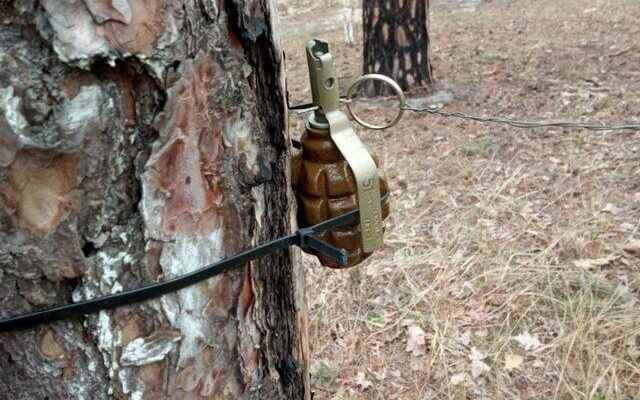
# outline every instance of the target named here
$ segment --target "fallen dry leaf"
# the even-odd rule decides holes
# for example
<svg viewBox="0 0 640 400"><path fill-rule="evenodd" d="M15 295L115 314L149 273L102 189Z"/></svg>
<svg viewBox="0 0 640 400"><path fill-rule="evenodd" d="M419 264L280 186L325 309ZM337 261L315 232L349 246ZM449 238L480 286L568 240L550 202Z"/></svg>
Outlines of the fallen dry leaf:
<svg viewBox="0 0 640 400"><path fill-rule="evenodd" d="M549 159L552 163L557 164L561 164L562 162L561 160L555 157L550 157Z"/></svg>
<svg viewBox="0 0 640 400"><path fill-rule="evenodd" d="M476 379L481 376L490 371L491 369L485 362L478 360L473 360L471 366L471 374L474 379Z"/></svg>
<svg viewBox="0 0 640 400"><path fill-rule="evenodd" d="M471 335L470 331L465 331L463 334L456 338L456 341L461 344L468 347L471 342Z"/></svg>
<svg viewBox="0 0 640 400"><path fill-rule="evenodd" d="M617 258L613 256L609 256L609 257L597 259L584 259L576 260L573 262L576 267L585 269L592 270L609 265L612 262Z"/></svg>
<svg viewBox="0 0 640 400"><path fill-rule="evenodd" d="M620 228L621 230L631 232L635 230L635 225L627 222L620 224Z"/></svg>
<svg viewBox="0 0 640 400"><path fill-rule="evenodd" d="M406 327L412 326L416 325L416 321L413 319L403 319L401 322L401 326Z"/></svg>
<svg viewBox="0 0 640 400"><path fill-rule="evenodd" d="M603 209L602 208L602 212L611 213L609 214L615 215L619 215L623 213L624 211L624 209L620 208L615 205L611 203L607 203Z"/></svg>
<svg viewBox="0 0 640 400"><path fill-rule="evenodd" d="M485 338L488 336L489 332L487 329L480 329L474 332L474 336L481 338Z"/></svg>
<svg viewBox="0 0 640 400"><path fill-rule="evenodd" d="M372 384L371 382L367 380L365 375L364 372L358 372L358 373L354 382L359 387L363 390L365 390L369 388Z"/></svg>
<svg viewBox="0 0 640 400"><path fill-rule="evenodd" d="M405 350L412 353L415 356L420 356L426 354L426 340L425 342L426 334L418 325L408 326L407 339L407 345Z"/></svg>
<svg viewBox="0 0 640 400"><path fill-rule="evenodd" d="M469 356L471 363L471 374L474 379L476 379L482 375L490 371L490 368L483 360L487 358L487 355L479 351L477 348L473 347Z"/></svg>
<svg viewBox="0 0 640 400"><path fill-rule="evenodd" d="M476 360L481 361L485 359L488 356L478 350L478 349L474 347L471 349L471 353L469 356L470 360Z"/></svg>
<svg viewBox="0 0 640 400"><path fill-rule="evenodd" d="M636 291L640 293L640 272L636 273L634 273L630 275L629 282L629 287L632 291Z"/></svg>
<svg viewBox="0 0 640 400"><path fill-rule="evenodd" d="M455 386L461 385L465 383L469 380L469 376L467 373L463 372L461 373L457 373L451 376L450 381L451 384Z"/></svg>
<svg viewBox="0 0 640 400"><path fill-rule="evenodd" d="M639 239L635 239L630 241L630 242L623 246L623 250L628 253L636 256L640 257L640 241Z"/></svg>
<svg viewBox="0 0 640 400"><path fill-rule="evenodd" d="M519 369L522 365L524 361L524 359L522 356L514 354L509 354L505 355L504 365L504 369L510 371L510 370Z"/></svg>
<svg viewBox="0 0 640 400"><path fill-rule="evenodd" d="M425 358L421 357L411 357L409 362L409 366L412 371L423 371L427 368L427 363L425 362Z"/></svg>
<svg viewBox="0 0 640 400"><path fill-rule="evenodd" d="M387 373L386 369L383 369L379 371L373 371L369 370L369 371L374 377L377 381L382 381L387 378Z"/></svg>
<svg viewBox="0 0 640 400"><path fill-rule="evenodd" d="M537 338L526 331L512 338L516 341L527 351L534 351L540 348L543 344Z"/></svg>
<svg viewBox="0 0 640 400"><path fill-rule="evenodd" d="M640 335L633 335L628 337L625 341L625 345L627 349L627 353L632 360L636 360L640 361Z"/></svg>
<svg viewBox="0 0 640 400"><path fill-rule="evenodd" d="M464 282L460 288L454 289L453 289L451 294L458 300L462 300L466 299L475 293L475 290L473 286L470 282Z"/></svg>

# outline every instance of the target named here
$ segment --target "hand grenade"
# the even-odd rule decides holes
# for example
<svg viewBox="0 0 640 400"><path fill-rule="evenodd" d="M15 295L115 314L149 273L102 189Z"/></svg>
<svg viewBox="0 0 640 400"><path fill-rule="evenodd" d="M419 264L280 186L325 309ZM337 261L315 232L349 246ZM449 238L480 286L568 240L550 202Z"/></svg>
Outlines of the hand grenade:
<svg viewBox="0 0 640 400"><path fill-rule="evenodd" d="M331 117L327 117L324 112L331 106L322 106L328 102L339 102L337 87L330 87L334 95L329 94L330 100L320 92L328 88L314 86L314 74L312 73L312 90L314 97L314 103L319 105L320 109L307 118L305 131L301 139L302 152L294 157L292 170L295 190L298 201L298 220L300 227L310 226L363 207L359 204L358 187L354 173L343 153L332 137ZM349 225L335 228L322 234L319 238L328 243L347 252L348 263L344 266L338 265L334 260L321 254L316 254L323 265L334 268L350 267L359 264L372 253L364 249L363 242L362 225L359 221ZM375 175L379 182L380 197L384 199L381 206L382 220L389 215L388 188L386 180ZM310 59L310 69L318 43L325 46L328 55L328 45L318 41L312 41L307 48ZM332 85L338 85L333 77L323 79L316 77L320 85L333 78ZM374 159L376 169L379 162Z"/></svg>
<svg viewBox="0 0 640 400"><path fill-rule="evenodd" d="M352 172L344 158L331 140L328 130L312 126L307 122L306 130L301 139L302 152L294 156L293 163L294 188L298 202L298 225L302 227L314 225L331 218L345 214L358 208L357 201L355 180ZM333 268L353 267L368 257L372 253L365 253L362 249L360 224L356 222L350 225L335 228L322 234L319 238L332 245L346 251L349 263L345 266L340 266L332 259L321 254L316 254L323 265ZM384 199L382 209L383 219L389 215L390 209L387 193L388 189L386 178L380 177L381 194Z"/></svg>

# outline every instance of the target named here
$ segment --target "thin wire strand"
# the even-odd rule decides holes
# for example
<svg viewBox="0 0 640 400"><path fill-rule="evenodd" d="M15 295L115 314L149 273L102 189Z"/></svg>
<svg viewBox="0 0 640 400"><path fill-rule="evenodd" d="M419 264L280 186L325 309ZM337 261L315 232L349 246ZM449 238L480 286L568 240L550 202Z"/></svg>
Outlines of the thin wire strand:
<svg viewBox="0 0 640 400"><path fill-rule="evenodd" d="M484 117L471 115L460 112L448 112L442 111L438 108L434 107L425 107L423 108L406 105L401 105L401 109L414 112L431 114L446 118L457 118L467 120L471 120L484 123L492 123L505 124L514 127L527 129L551 127L562 128L566 128L585 129L593 131L633 130L640 130L640 123L626 123L611 125L596 123L564 122L546 122L521 121L503 117Z"/></svg>

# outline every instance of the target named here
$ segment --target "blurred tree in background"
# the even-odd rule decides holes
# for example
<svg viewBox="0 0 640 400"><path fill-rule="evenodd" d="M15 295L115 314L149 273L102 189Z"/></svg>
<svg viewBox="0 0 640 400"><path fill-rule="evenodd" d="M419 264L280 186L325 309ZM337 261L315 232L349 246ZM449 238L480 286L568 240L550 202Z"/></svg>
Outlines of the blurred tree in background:
<svg viewBox="0 0 640 400"><path fill-rule="evenodd" d="M430 43L428 27L429 0L363 0L363 7L364 57L363 72L383 74L391 77L397 81L404 90L417 86L422 86L432 83L432 70L429 57L429 49ZM383 94L384 87L371 81L371 87L366 88L367 94L372 95Z"/></svg>

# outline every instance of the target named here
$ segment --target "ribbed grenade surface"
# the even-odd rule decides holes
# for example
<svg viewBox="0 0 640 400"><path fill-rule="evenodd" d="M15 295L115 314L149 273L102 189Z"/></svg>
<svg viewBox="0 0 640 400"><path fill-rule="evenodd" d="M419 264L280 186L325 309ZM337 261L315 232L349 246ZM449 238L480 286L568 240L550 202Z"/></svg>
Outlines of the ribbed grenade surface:
<svg viewBox="0 0 640 400"><path fill-rule="evenodd" d="M307 123L307 128L301 139L302 152L294 158L293 172L294 182L299 208L298 222L301 227L314 225L331 218L353 211L357 208L357 187L355 178L350 168L331 138L328 130L311 127ZM321 236L322 240L346 251L348 255L348 267L357 265L370 255L362 251L360 226L357 222L350 225L342 226L326 232ZM333 268L342 268L332 260L316 253L323 265ZM384 196L389 191L386 179L380 178L381 195ZM389 202L385 201L382 208L383 219L387 217L390 211ZM379 161L374 157L377 166Z"/></svg>

